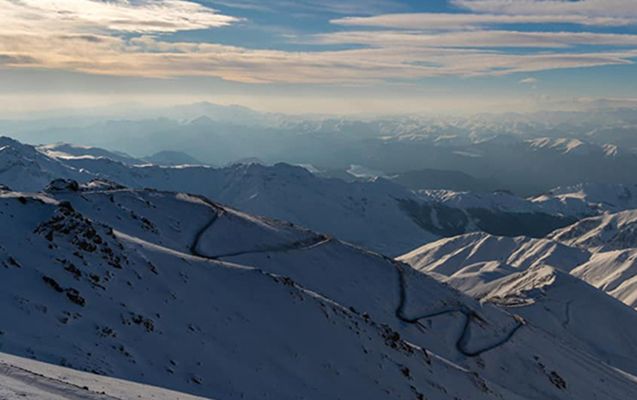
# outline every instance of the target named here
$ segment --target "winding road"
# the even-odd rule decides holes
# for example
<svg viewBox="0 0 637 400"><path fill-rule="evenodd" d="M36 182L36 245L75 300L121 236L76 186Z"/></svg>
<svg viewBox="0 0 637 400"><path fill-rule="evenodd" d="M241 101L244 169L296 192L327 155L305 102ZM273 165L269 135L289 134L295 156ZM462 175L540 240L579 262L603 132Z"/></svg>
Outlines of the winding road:
<svg viewBox="0 0 637 400"><path fill-rule="evenodd" d="M457 350L466 357L475 357L501 346L508 342L525 323L520 317L514 317L516 324L503 338L492 344L484 347L478 350L468 350L468 344L470 337L470 327L472 319L481 319L476 312L461 304L457 307L452 307L432 312L414 317L407 317L404 310L407 302L407 284L402 264L394 261L394 264L399 277L400 295L399 305L395 314L397 318L403 322L411 324L415 324L425 328L420 321L426 319L449 314L461 314L466 318L461 332L455 344Z"/></svg>
<svg viewBox="0 0 637 400"><path fill-rule="evenodd" d="M208 223L197 232L194 240L190 247L190 253L196 256L203 258L212 259L212 257L209 257L203 254L198 251L198 247L202 237L211 226L216 222L220 215L223 211L214 206L215 211Z"/></svg>
<svg viewBox="0 0 637 400"><path fill-rule="evenodd" d="M499 347L510 341L519 329L526 324L521 317L515 316L516 325L505 335L499 340L494 343L476 350L469 350L468 345L470 338L471 321L480 318L476 312L461 304L457 307L452 307L413 317L405 316L405 309L407 301L407 281L402 263L387 258L396 268L399 284L399 304L395 312L395 316L404 323L415 324L426 330L426 327L419 321L449 314L461 314L465 318L463 326L455 345L458 352L467 357L477 357L484 353ZM325 235L317 235L311 238L291 243L212 256L201 253L198 249L203 236L225 212L223 208L206 199L202 198L215 212L211 218L196 234L190 250L193 255L202 258L212 260L219 260L223 258L252 254L298 250L308 250L330 242L333 239Z"/></svg>
<svg viewBox="0 0 637 400"><path fill-rule="evenodd" d="M198 257L213 260L219 260L224 258L235 257L250 254L256 254L274 252L282 252L296 250L308 250L323 245L333 240L328 235L318 234L310 238L289 243L276 245L249 250L232 252L210 256L202 253L199 249L199 244L203 236L226 211L223 208L207 199L197 196L215 211L211 218L196 234L193 242L190 247L190 253Z"/></svg>

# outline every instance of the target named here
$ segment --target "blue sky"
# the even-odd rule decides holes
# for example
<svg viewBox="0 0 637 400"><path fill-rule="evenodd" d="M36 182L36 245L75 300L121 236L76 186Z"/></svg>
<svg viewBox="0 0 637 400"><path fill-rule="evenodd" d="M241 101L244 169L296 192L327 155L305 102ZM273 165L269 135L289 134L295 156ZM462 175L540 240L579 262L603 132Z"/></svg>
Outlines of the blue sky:
<svg viewBox="0 0 637 400"><path fill-rule="evenodd" d="M171 103L205 100L246 105L259 109L292 113L315 112L354 113L520 111L578 105L603 98L632 103L637 92L637 5L634 0L327 0L321 1L299 0L47 0L0 0L0 103L8 112L47 107L87 107L129 101Z"/></svg>

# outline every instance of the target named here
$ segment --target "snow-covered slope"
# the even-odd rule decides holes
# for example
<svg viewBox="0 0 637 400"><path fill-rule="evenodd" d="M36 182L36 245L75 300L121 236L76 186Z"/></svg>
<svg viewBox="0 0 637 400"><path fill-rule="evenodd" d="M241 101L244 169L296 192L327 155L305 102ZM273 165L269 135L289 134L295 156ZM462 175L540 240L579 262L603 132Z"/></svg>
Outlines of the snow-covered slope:
<svg viewBox="0 0 637 400"><path fill-rule="evenodd" d="M482 233L471 233L441 240L436 242L427 244L399 258L408 261L410 265L417 269L449 276L473 264L496 261L518 269L525 269L538 264L558 265L567 272L588 260L590 256L589 252L583 249L573 248L553 240L543 239L534 239L523 237L500 237Z"/></svg>
<svg viewBox="0 0 637 400"><path fill-rule="evenodd" d="M15 229L0 231L0 311L1 351L70 367L211 398L228 399L236 398L497 399L556 399L631 398L637 391L637 379L612 357L612 368L601 361L600 351L563 341L569 331L549 331L490 304L482 304L398 262L290 224L247 215L197 196L151 190L130 190L100 182L87 186L57 183L43 196L4 191L0 198L0 223ZM613 342L609 355L632 342Z"/></svg>
<svg viewBox="0 0 637 400"><path fill-rule="evenodd" d="M443 190L425 190L419 191L422 198L429 202L439 203L449 207L464 209L471 209L476 208L497 210L497 211L521 213L535 213L544 211L541 206L531 201L514 195L508 192L500 191L491 193L469 192L461 192L441 189Z"/></svg>
<svg viewBox="0 0 637 400"><path fill-rule="evenodd" d="M545 137L541 138L531 139L526 141L531 149L538 151L539 150L548 150L564 155L589 156L593 154L600 155L607 157L616 157L618 154L618 150L617 146L606 144L601 145L585 141L575 138L552 138Z"/></svg>
<svg viewBox="0 0 637 400"><path fill-rule="evenodd" d="M544 194L524 199L504 191L489 193L462 192L447 190L424 190L419 192L424 199L433 202L438 202L450 207L466 209L478 208L521 213L540 213L578 218L593 216L603 213L637 209L637 185L589 183L555 188Z"/></svg>
<svg viewBox="0 0 637 400"><path fill-rule="evenodd" d="M594 184L589 183L572 186L556 188L545 194L531 198L532 202L540 206L548 213L559 213L563 215L588 216L599 214L601 212L616 212L633 209L637 209L637 185L609 184L602 184L598 183Z"/></svg>
<svg viewBox="0 0 637 400"><path fill-rule="evenodd" d="M632 307L637 307L637 231L637 211L627 211L584 219L570 226L553 232L544 239L498 237L483 233L468 234L429 243L399 258L420 270L455 280L454 286L472 295L481 295L483 291L478 283L484 280L495 280L534 266L547 265L581 279Z"/></svg>
<svg viewBox="0 0 637 400"><path fill-rule="evenodd" d="M494 303L513 310L538 327L561 337L566 341L581 346L610 364L629 371L633 374L637 373L637 339L637 312L578 278L595 282L596 277L583 275L582 269L589 271L586 262L594 262L596 255L591 256L588 251L569 247L554 241L523 238L505 238L482 234L472 234L431 243L400 258L414 267L484 302ZM609 291L613 295L625 301L621 296Z"/></svg>
<svg viewBox="0 0 637 400"><path fill-rule="evenodd" d="M637 309L637 249L632 249L603 252L594 254L589 261L571 271L572 275L584 280L601 289L632 307Z"/></svg>
<svg viewBox="0 0 637 400"><path fill-rule="evenodd" d="M546 265L537 265L522 271L511 274L499 280L475 284L481 292L480 297L483 301L489 301L509 307L535 326L559 336L568 343L584 349L607 363L618 367L633 374L637 373L637 330L637 313L623 304L565 272ZM463 278L455 276L446 281L455 286L456 280Z"/></svg>
<svg viewBox="0 0 637 400"><path fill-rule="evenodd" d="M433 393L435 398L463 397L474 391L481 380L451 363L401 340L395 331L301 287L288 278L280 277L249 267L204 258L159 245L86 219L83 215L49 197L5 194L1 202L3 225L11 221L18 229L3 236L2 302L2 348L6 351L97 373L157 385L214 398L294 398L299 395L315 399L360 396L367 398L412 398L420 392ZM93 210L105 219L123 220L119 228L137 225L147 239L166 233L175 248L180 241L197 251L199 234L209 221L218 221L227 236L240 235L232 242L207 238L201 248L225 252L241 244L252 250L259 229L271 230L273 243L293 238L293 232L254 218L245 218L196 198L182 195L120 191L77 195L75 202L93 201ZM105 210L111 194L115 205L122 204L117 212ZM393 265L379 258L376 262L393 271ZM180 216L180 227L167 217ZM477 398L490 398L494 395L485 392ZM335 263L345 268L345 259Z"/></svg>
<svg viewBox="0 0 637 400"><path fill-rule="evenodd" d="M142 163L143 162L124 153L110 151L95 147L87 146L82 146L65 143L58 143L54 144L37 146L37 150L51 157L63 160L78 158L105 158L131 165Z"/></svg>
<svg viewBox="0 0 637 400"><path fill-rule="evenodd" d="M133 399L166 400L195 400L203 398L137 383L92 374L8 354L0 353L0 397L4 400L114 400Z"/></svg>
<svg viewBox="0 0 637 400"><path fill-rule="evenodd" d="M637 210L630 210L612 214L606 214L601 216L584 219L574 224L554 232L549 237L573 246L590 249L596 251L604 251L624 249L637 247Z"/></svg>
<svg viewBox="0 0 637 400"><path fill-rule="evenodd" d="M572 271L572 274L607 292L631 306L637 308L637 211L632 210L585 219L571 226L558 230L551 234L552 238L576 247L589 249L594 253L588 262L584 263Z"/></svg>
<svg viewBox="0 0 637 400"><path fill-rule="evenodd" d="M46 185L52 180L56 178L67 178L81 180L88 180L96 177L89 172L78 170L64 163L57 159L50 157L39 151L33 146L26 145L7 137L0 137L0 183L19 190L33 191L42 189Z"/></svg>

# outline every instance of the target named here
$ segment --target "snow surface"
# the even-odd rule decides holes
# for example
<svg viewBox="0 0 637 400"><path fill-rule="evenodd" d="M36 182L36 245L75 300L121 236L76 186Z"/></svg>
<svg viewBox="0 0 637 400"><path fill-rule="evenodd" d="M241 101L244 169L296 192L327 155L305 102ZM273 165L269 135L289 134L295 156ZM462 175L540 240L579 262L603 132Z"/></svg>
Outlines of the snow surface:
<svg viewBox="0 0 637 400"><path fill-rule="evenodd" d="M137 398L142 399L167 400L194 400L203 398L127 381L100 376L16 356L0 353L0 397L4 400L19 400L23 399L38 400L120 400Z"/></svg>

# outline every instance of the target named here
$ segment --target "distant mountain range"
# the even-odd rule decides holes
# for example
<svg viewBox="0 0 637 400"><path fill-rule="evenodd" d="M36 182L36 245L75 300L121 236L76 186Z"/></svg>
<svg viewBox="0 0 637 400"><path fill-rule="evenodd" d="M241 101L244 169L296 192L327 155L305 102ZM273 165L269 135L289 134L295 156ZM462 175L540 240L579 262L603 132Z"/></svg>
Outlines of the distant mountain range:
<svg viewBox="0 0 637 400"><path fill-rule="evenodd" d="M636 183L632 172L637 166L637 110L605 108L596 112L481 115L466 117L438 117L392 116L372 118L341 118L326 116L291 116L261 113L243 107L199 103L190 105L143 111L133 109L124 116L83 117L76 115L55 118L0 121L0 129L28 143L37 144L62 140L73 143L130 152L137 160L167 150L184 153L204 164L221 166L248 159L258 159L266 163L310 164L319 170L342 174L354 165L381 176L393 178L412 189L446 189L462 191L507 190L526 197L543 193L555 187L571 186L582 183L632 185Z"/></svg>

